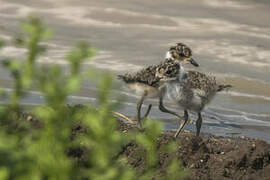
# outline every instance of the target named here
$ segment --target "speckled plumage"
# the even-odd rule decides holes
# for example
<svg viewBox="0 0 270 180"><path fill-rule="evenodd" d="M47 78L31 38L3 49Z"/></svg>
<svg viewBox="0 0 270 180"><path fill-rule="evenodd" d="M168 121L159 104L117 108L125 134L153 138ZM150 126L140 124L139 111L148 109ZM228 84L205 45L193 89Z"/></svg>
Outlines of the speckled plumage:
<svg viewBox="0 0 270 180"><path fill-rule="evenodd" d="M174 101L175 101L180 105L186 109L197 111L197 112L202 110L206 104L210 102L217 92L221 90L220 88L223 87L225 88L230 86L219 85L216 80L217 79L213 76L207 75L197 71L186 71L185 74L184 78L171 81L167 81L165 85L167 89L167 93L168 97ZM192 100L196 99L196 102Z"/></svg>
<svg viewBox="0 0 270 180"><path fill-rule="evenodd" d="M162 83L161 79L165 78L157 75L157 74L161 74L164 76L169 77L167 78L175 77L178 75L180 67L180 64L174 60L170 59L165 59L165 61L163 61L159 64L157 65L153 65L143 69L133 74L127 73L124 75L119 75L118 77L122 79L125 83L136 83L136 82L151 86L156 88L160 86L163 82Z"/></svg>
<svg viewBox="0 0 270 180"><path fill-rule="evenodd" d="M185 114L183 123L180 126L175 135L176 138L186 123L188 119L188 110L194 111L198 113L198 118L196 123L197 131L197 136L199 136L202 120L201 112L206 104L210 103L213 98L216 94L218 92L231 87L231 85L219 85L216 80L217 79L213 76L208 75L195 71L180 72L180 74L184 72L184 76L171 80L164 80L165 82L163 86L161 87L170 100L174 101L178 105L184 109Z"/></svg>
<svg viewBox="0 0 270 180"><path fill-rule="evenodd" d="M189 62L195 66L199 66L195 60L191 57L192 53L191 49L184 44L180 43L176 43L175 45L171 46L168 52L167 52L165 60L158 64L150 66L139 71L133 74L129 73L122 75L118 75L118 78L124 81L128 88L134 91L136 94L141 96L137 104L137 116L138 122L140 127L142 127L141 122L141 107L146 97L147 98L152 98L159 97L160 101L159 102L159 108L161 111L175 115L178 117L180 117L178 114L167 109L163 105L162 100L164 92L159 90L165 82L164 79L172 79L177 78L182 67L181 68L180 62ZM150 104L146 113L143 117L147 117L148 113L149 113L151 108L151 104Z"/></svg>
<svg viewBox="0 0 270 180"><path fill-rule="evenodd" d="M216 78L213 76L209 76L205 74L201 73L197 71L187 71L186 74L187 80L186 87L190 89L197 89L205 92L205 96L207 97L209 95L214 92L217 92L219 86L216 81Z"/></svg>

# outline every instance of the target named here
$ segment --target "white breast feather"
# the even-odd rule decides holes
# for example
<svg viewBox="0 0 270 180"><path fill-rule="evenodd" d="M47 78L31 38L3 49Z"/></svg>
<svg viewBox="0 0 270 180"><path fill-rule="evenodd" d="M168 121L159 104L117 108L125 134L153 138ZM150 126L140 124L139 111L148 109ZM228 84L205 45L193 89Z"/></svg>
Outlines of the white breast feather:
<svg viewBox="0 0 270 180"><path fill-rule="evenodd" d="M165 84L166 88L166 95L168 98L169 99L172 101L177 102L181 100L182 99L183 87L179 82L175 82L176 81L172 82L169 82Z"/></svg>
<svg viewBox="0 0 270 180"><path fill-rule="evenodd" d="M168 59L174 59L172 56L172 55L169 50L166 54L165 58Z"/></svg>

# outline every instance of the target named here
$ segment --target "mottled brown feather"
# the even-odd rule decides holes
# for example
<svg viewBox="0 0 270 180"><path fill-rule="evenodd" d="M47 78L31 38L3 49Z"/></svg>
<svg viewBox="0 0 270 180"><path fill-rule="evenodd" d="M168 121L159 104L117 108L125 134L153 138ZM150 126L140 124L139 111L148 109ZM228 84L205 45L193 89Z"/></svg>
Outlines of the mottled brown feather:
<svg viewBox="0 0 270 180"><path fill-rule="evenodd" d="M119 75L118 77L122 79L124 82L128 83L132 83L136 82L143 83L147 85L155 87L159 87L162 82L161 81L164 77L165 76L169 78L174 77L176 77L179 72L180 67L179 63L174 60L170 59L166 59L166 60L157 65L153 65L143 69L133 74L127 73L123 75ZM162 74L163 77L156 75L158 74Z"/></svg>
<svg viewBox="0 0 270 180"><path fill-rule="evenodd" d="M187 71L186 74L187 81L186 86L187 88L194 89L198 89L203 91L206 93L206 97L209 93L213 92L216 92L218 88L218 85L214 76L209 76L205 74L195 71Z"/></svg>

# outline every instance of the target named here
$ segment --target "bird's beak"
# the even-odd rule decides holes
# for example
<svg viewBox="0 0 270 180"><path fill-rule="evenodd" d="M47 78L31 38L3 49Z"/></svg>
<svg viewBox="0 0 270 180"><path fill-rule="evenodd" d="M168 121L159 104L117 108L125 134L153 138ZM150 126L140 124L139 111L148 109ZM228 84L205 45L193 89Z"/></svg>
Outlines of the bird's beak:
<svg viewBox="0 0 270 180"><path fill-rule="evenodd" d="M189 60L191 64L197 67L200 65L192 58Z"/></svg>

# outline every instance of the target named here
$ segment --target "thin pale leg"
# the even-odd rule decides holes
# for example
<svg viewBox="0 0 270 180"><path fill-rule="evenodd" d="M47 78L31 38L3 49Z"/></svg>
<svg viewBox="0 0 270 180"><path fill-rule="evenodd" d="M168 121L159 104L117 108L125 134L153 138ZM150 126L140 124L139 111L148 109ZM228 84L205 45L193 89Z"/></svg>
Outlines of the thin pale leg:
<svg viewBox="0 0 270 180"><path fill-rule="evenodd" d="M152 104L149 104L148 108L145 114L142 119L146 118L149 114L152 107Z"/></svg>
<svg viewBox="0 0 270 180"><path fill-rule="evenodd" d="M180 125L177 131L174 136L175 138L178 137L178 136L186 123L188 120L188 111L186 110L184 110L184 120Z"/></svg>
<svg viewBox="0 0 270 180"><path fill-rule="evenodd" d="M137 102L137 119L139 126L139 128L142 128L141 117L141 107L145 98L147 94L148 93L144 93L140 100Z"/></svg>
<svg viewBox="0 0 270 180"><path fill-rule="evenodd" d="M199 136L201 127L202 121L201 113L199 111L198 116L198 118L196 122L196 126L197 130L196 135Z"/></svg>
<svg viewBox="0 0 270 180"><path fill-rule="evenodd" d="M172 111L167 109L167 108L164 107L163 102L163 96L160 96L159 103L159 109L163 112L171 114L176 116L181 119L183 117L180 116L176 113Z"/></svg>

